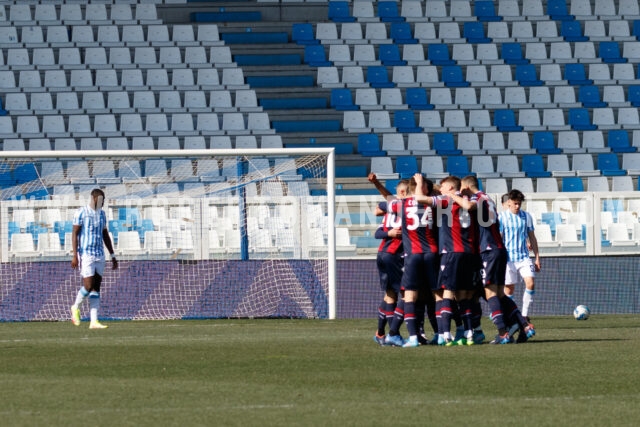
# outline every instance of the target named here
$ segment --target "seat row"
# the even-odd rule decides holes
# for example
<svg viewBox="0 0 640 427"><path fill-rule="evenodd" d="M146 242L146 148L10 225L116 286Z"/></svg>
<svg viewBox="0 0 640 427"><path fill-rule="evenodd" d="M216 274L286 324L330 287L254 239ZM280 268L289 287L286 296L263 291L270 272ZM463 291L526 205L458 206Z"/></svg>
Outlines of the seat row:
<svg viewBox="0 0 640 427"><path fill-rule="evenodd" d="M628 176L630 181L632 175L627 175L628 170L620 168L618 155L614 153L601 153L596 155L588 154L575 154L571 156L571 163L567 154L559 154L544 156L536 154L527 154L522 156L510 155L496 156L495 163L493 158L489 156L466 156L460 155L436 156L422 156L419 161L419 156L398 156L394 158L387 156L371 157L371 171L384 178L408 178L417 172L424 172L428 177L439 178L450 175L461 177L472 174L482 178L505 178L524 177L537 178L560 177L617 176ZM640 159L637 152L623 157L623 165L633 168L636 176L640 173L636 162Z"/></svg>
<svg viewBox="0 0 640 427"><path fill-rule="evenodd" d="M404 92L399 88L384 88L380 89L364 87L354 89L332 88L330 105L338 110L370 110L381 109L396 110L409 108L414 110L431 109L449 109L508 108L516 109L527 108L564 108L587 107L600 108L609 106L616 107L640 106L640 85L629 86L626 91L621 85L600 87L594 86L582 86L577 89L571 86L556 86L551 88L544 86L527 88L519 86L514 86L503 88L489 87L475 88L471 87L459 88L407 88Z"/></svg>
<svg viewBox="0 0 640 427"><path fill-rule="evenodd" d="M0 21L15 25L33 25L37 23L48 23L63 22L67 23L94 22L117 22L121 23L134 21L145 22L158 20L156 5L152 2L135 4L121 3L108 4L100 3L92 3L83 5L79 3L64 2L58 5L49 3L28 4L22 3L10 4L7 9L5 5L0 5Z"/></svg>
<svg viewBox="0 0 640 427"><path fill-rule="evenodd" d="M93 44L109 46L146 45L160 46L173 44L178 45L216 45L221 44L217 24L204 24L196 26L189 24L180 24L168 25L164 24L110 25L42 25L15 27L17 26L0 26L0 47L67 47L86 46Z"/></svg>
<svg viewBox="0 0 640 427"><path fill-rule="evenodd" d="M14 69L36 69L59 68L67 69L80 68L151 68L158 67L173 68L188 67L192 68L217 66L222 67L235 66L228 46L213 46L209 47L201 46L169 46L105 47L90 43L92 47L28 48L2 49L7 53L6 63L3 55L0 55L0 60L2 64Z"/></svg>
<svg viewBox="0 0 640 427"><path fill-rule="evenodd" d="M537 21L489 22L485 25L481 22L442 22L438 23L428 22L419 22L411 24L407 22L392 22L388 27L383 23L349 23L339 24L323 22L315 24L315 30L312 24L295 23L292 27L292 40L300 44L360 44L364 43L383 44L393 42L400 44L431 43L461 43L466 42L483 43L512 41L525 42L594 41L634 41L640 34L640 20L632 21L613 20L585 21L583 25L580 21Z"/></svg>
<svg viewBox="0 0 640 427"><path fill-rule="evenodd" d="M76 139L72 138L5 138L1 147L5 151L23 151L27 149L31 151L48 151L52 149L56 151L93 150L125 150L188 149L232 149L283 148L283 143L280 135L243 135L225 136L170 136L148 137L110 137L106 138L86 137Z"/></svg>
<svg viewBox="0 0 640 427"><path fill-rule="evenodd" d="M45 115L40 117L27 115L14 117L8 116L0 117L0 135L4 138L72 137L147 136L174 136L178 135L189 136L203 135L273 134L268 114L260 112L241 113L237 112L227 113L177 113L169 114L159 113L139 114L135 113L123 114L109 114Z"/></svg>
<svg viewBox="0 0 640 427"><path fill-rule="evenodd" d="M535 132L530 135L526 132L510 132L505 134L501 132L471 133L408 133L406 139L402 133L384 133L380 136L375 133L358 134L357 152L366 156L393 155L404 155L410 152L414 154L453 155L465 155L546 154L621 153L637 153L640 148L640 130L633 131L633 145L627 130L611 130L606 133L599 131L562 131L555 134L549 131ZM633 154L623 160L626 166L631 166ZM482 148L480 143L482 137Z"/></svg>
<svg viewBox="0 0 640 427"><path fill-rule="evenodd" d="M35 111L39 114L49 114L57 111L63 114L72 114L77 113L81 110L94 113L100 112L105 113L116 112L120 113L147 112L231 112L238 111L242 112L261 111L254 89L231 91L222 89L211 91L155 91L110 91L58 92L53 94L49 92L37 92L27 93L21 92L7 93L2 102L4 109L12 115L18 115L31 114Z"/></svg>
<svg viewBox="0 0 640 427"><path fill-rule="evenodd" d="M484 21L532 19L591 19L595 17L640 16L639 4L633 0L594 0L555 0L500 0L496 6L495 1L476 1L464 0L453 3L440 0L429 0L422 2L411 0L405 0L401 2L389 1L367 1L350 3L346 1L335 1L329 1L328 19L335 22L370 21L394 21L400 19L411 21L418 21L427 19L436 21L445 20L479 20Z"/></svg>
<svg viewBox="0 0 640 427"><path fill-rule="evenodd" d="M170 69L160 68L138 69L99 69L95 70L85 69L55 69L42 71L36 70L24 70L20 71L0 70L0 87L3 92L14 92L19 91L30 92L53 91L94 91L99 89L104 91L113 90L155 90L176 88L197 90L228 89L239 89L248 88L245 82L243 70L239 68L222 68L220 73L215 67L194 69L188 68L178 68Z"/></svg>
<svg viewBox="0 0 640 427"><path fill-rule="evenodd" d="M510 132L551 130L555 131L572 130L623 129L640 129L640 117L636 107L622 107L620 108L577 108L569 108L567 112L562 108L545 108L541 110L536 108L525 108L517 110L501 109L491 112L485 109L457 110L426 110L418 111L418 121L413 110L394 110L392 116L388 110L352 111L343 111L343 129L350 133L391 132L410 133L425 132L488 132L497 131Z"/></svg>

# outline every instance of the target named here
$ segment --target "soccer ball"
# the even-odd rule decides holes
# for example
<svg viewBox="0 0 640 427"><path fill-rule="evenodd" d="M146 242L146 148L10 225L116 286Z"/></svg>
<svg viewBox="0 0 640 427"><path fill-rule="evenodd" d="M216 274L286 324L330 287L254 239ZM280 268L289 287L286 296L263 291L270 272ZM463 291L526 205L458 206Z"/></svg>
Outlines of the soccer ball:
<svg viewBox="0 0 640 427"><path fill-rule="evenodd" d="M586 320L589 318L590 314L590 309L585 305L579 305L574 309L573 314L575 319L578 320Z"/></svg>

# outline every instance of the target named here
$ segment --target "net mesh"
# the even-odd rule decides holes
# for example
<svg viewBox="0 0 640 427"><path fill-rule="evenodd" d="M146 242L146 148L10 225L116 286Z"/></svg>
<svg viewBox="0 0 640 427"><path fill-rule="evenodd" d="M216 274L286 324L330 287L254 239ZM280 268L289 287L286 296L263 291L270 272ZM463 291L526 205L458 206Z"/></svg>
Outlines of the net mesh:
<svg viewBox="0 0 640 427"><path fill-rule="evenodd" d="M183 151L166 153L114 155L101 154L67 157L2 158L0 165L0 235L2 263L0 267L0 321L38 320L65 320L81 281L78 271L70 269L72 221L76 209L87 204L92 189L100 188L105 192L108 227L120 265L118 270L106 269L101 292L101 319L160 319L248 317L289 317L322 318L328 316L327 196L326 191L327 154L293 154L283 150L277 155L255 155L238 152L218 154Z"/></svg>

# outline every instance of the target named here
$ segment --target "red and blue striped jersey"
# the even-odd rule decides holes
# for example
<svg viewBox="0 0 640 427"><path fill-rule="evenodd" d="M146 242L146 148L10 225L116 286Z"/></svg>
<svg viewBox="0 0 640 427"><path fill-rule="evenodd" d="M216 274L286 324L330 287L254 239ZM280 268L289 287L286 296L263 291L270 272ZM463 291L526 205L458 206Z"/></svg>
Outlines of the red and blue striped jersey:
<svg viewBox="0 0 640 427"><path fill-rule="evenodd" d="M479 190L475 195L477 199L477 216L479 227L479 242L480 252L484 252L489 250L505 248L500 229L499 217L495 203L488 195Z"/></svg>
<svg viewBox="0 0 640 427"><path fill-rule="evenodd" d="M381 239L381 243L378 249L378 252L385 252L395 254L401 253L403 250L402 243L402 239L398 238L389 237L387 233L392 229L401 227L401 221L395 213L388 212L387 203L383 202L379 204L380 209L387 211L383 217L382 221L375 233L375 237Z"/></svg>
<svg viewBox="0 0 640 427"><path fill-rule="evenodd" d="M414 197L409 197L390 204L390 211L400 215L402 222L402 236L403 248L406 255L426 253L438 253L438 231L434 219L434 209L425 204L418 203Z"/></svg>
<svg viewBox="0 0 640 427"><path fill-rule="evenodd" d="M438 214L437 218L439 230L439 245L440 253L468 253L479 254L478 237L478 228L476 212L466 210L446 196L434 196L432 206L437 206Z"/></svg>

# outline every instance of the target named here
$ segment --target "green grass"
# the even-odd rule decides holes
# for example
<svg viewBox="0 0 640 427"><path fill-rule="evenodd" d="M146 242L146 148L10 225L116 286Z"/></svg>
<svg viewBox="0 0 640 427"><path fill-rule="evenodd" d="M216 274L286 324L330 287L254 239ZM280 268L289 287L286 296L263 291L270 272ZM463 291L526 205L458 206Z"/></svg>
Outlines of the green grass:
<svg viewBox="0 0 640 427"><path fill-rule="evenodd" d="M109 330L89 331L86 323L77 328L68 323L0 323L0 424L9 426L64 425L125 426L300 426L471 425L475 427L503 425L528 426L636 426L640 415L640 319L636 316L594 316L583 323L566 317L536 318L537 336L527 344L446 348L434 346L407 349L379 347L371 340L376 320L244 320L111 322ZM485 319L485 330L493 330Z"/></svg>

